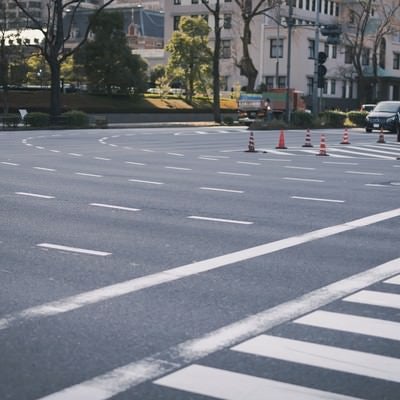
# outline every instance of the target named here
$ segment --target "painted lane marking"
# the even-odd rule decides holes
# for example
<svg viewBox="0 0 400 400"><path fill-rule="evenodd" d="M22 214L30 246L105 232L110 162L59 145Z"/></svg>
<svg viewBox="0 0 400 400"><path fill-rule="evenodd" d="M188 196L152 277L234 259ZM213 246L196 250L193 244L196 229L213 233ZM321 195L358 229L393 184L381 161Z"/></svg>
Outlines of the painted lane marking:
<svg viewBox="0 0 400 400"><path fill-rule="evenodd" d="M291 169L306 170L315 170L316 168L311 167L307 167L291 166L285 166L283 167Z"/></svg>
<svg viewBox="0 0 400 400"><path fill-rule="evenodd" d="M359 316L355 315L338 313L329 311L317 310L303 317L301 317L292 322L296 323L321 328L330 329L339 331L359 334L383 338L393 340L400 341L400 323L379 319ZM400 258L396 261L400 264Z"/></svg>
<svg viewBox="0 0 400 400"><path fill-rule="evenodd" d="M261 165L261 163L253 162L247 162L241 161L237 161L238 164L247 165L251 165L256 166Z"/></svg>
<svg viewBox="0 0 400 400"><path fill-rule="evenodd" d="M112 160L110 158L100 157L94 157L94 159L99 160L108 161Z"/></svg>
<svg viewBox="0 0 400 400"><path fill-rule="evenodd" d="M234 193L238 193L240 194L245 192L241 190L235 190L219 188L207 187L201 187L198 189L203 190L215 191L222 192Z"/></svg>
<svg viewBox="0 0 400 400"><path fill-rule="evenodd" d="M51 149L50 152L56 153L60 153L60 150Z"/></svg>
<svg viewBox="0 0 400 400"><path fill-rule="evenodd" d="M103 256L107 256L112 254L112 253L94 250L85 249L81 248L67 246L54 244L50 243L41 243L36 245L39 247L43 248L58 250L62 251L78 253L92 255Z"/></svg>
<svg viewBox="0 0 400 400"><path fill-rule="evenodd" d="M331 346L318 344L302 341L266 335L261 335L232 348L232 350L296 363L348 373L396 382L400 382L400 360L395 358Z"/></svg>
<svg viewBox="0 0 400 400"><path fill-rule="evenodd" d="M297 400L316 400L320 399L331 400L360 400L362 399L337 394L316 389L303 387L298 385L281 382L240 373L196 364L194 364L158 380L153 383L166 387L206 396L211 398L229 400L241 400L246 399L257 400L274 399Z"/></svg>
<svg viewBox="0 0 400 400"><path fill-rule="evenodd" d="M82 157L82 154L76 153L69 153L67 154L73 156L78 157Z"/></svg>
<svg viewBox="0 0 400 400"><path fill-rule="evenodd" d="M386 154L399 155L399 152L395 152L380 150L375 149L377 148L366 148L354 146L350 146L351 149L361 150L365 150L376 153ZM393 150L395 149L393 148L389 148ZM381 148L380 146L379 148ZM385 148L387 148L386 146Z"/></svg>
<svg viewBox="0 0 400 400"><path fill-rule="evenodd" d="M341 155L329 153L330 156L334 158L347 158L345 159L351 158L355 158L347 155ZM308 150L302 149L299 151L303 152L316 155L317 154L319 154L314 150Z"/></svg>
<svg viewBox="0 0 400 400"><path fill-rule="evenodd" d="M392 278L385 281L384 283L399 285L400 285L400 275L396 276Z"/></svg>
<svg viewBox="0 0 400 400"><path fill-rule="evenodd" d="M109 144L110 147L120 147L118 145L114 144Z"/></svg>
<svg viewBox="0 0 400 400"><path fill-rule="evenodd" d="M102 178L103 176L101 175L88 173L76 172L75 174L77 175L89 177L93 177Z"/></svg>
<svg viewBox="0 0 400 400"><path fill-rule="evenodd" d="M163 167L166 169L177 170L188 171L192 171L192 169L190 168L180 167L167 166Z"/></svg>
<svg viewBox="0 0 400 400"><path fill-rule="evenodd" d="M322 163L326 164L330 164L345 165L351 165L355 166L359 164L358 163L352 162L347 162L331 161L325 161Z"/></svg>
<svg viewBox="0 0 400 400"><path fill-rule="evenodd" d="M9 162L1 162L1 164L11 166L19 166L20 164Z"/></svg>
<svg viewBox="0 0 400 400"><path fill-rule="evenodd" d="M177 156L180 157L184 157L184 154L179 153L175 153L169 152L171 153L167 153L167 155Z"/></svg>
<svg viewBox="0 0 400 400"><path fill-rule="evenodd" d="M143 183L157 185L162 185L165 183L153 181L142 180L134 179L129 179L130 182Z"/></svg>
<svg viewBox="0 0 400 400"><path fill-rule="evenodd" d="M56 172L56 169L51 168L39 167L33 167L33 169L44 171L52 172Z"/></svg>
<svg viewBox="0 0 400 400"><path fill-rule="evenodd" d="M280 151L271 149L267 148L269 149L260 149L260 151L263 151L267 153L283 155L296 155L293 153L288 152L284 151Z"/></svg>
<svg viewBox="0 0 400 400"><path fill-rule="evenodd" d="M220 171L216 173L224 175L239 176L243 176L248 177L252 175L244 173L228 172Z"/></svg>
<svg viewBox="0 0 400 400"><path fill-rule="evenodd" d="M302 178L286 177L281 178L284 180L298 181L307 182L324 183L325 181L323 180L307 178Z"/></svg>
<svg viewBox="0 0 400 400"><path fill-rule="evenodd" d="M389 185L377 184L365 184L365 186L374 187L386 187Z"/></svg>
<svg viewBox="0 0 400 400"><path fill-rule="evenodd" d="M226 219L214 218L209 217L193 216L189 216L186 218L191 219L199 220L210 221L218 222L229 223L238 224L249 225L253 224L253 222L243 221Z"/></svg>
<svg viewBox="0 0 400 400"><path fill-rule="evenodd" d="M361 171L357 171L347 170L349 171L345 171L345 173L350 174L368 175L379 176L385 175L382 173L367 172Z"/></svg>
<svg viewBox="0 0 400 400"><path fill-rule="evenodd" d="M144 152L155 153L155 151L150 149L142 149L140 150Z"/></svg>
<svg viewBox="0 0 400 400"><path fill-rule="evenodd" d="M201 160L217 161L221 161L217 158L213 158L209 157L199 156L198 159Z"/></svg>
<svg viewBox="0 0 400 400"><path fill-rule="evenodd" d="M195 339L191 339L145 358L125 365L93 378L49 395L39 400L66 400L84 398L83 394L88 395L91 400L105 400L134 387L149 380L159 378L163 375L181 368L217 351L230 347L265 332L270 329L321 307L352 293L396 274L400 273L400 257L376 267L315 290L300 297L250 316L215 330ZM365 226L370 217L356 221L356 224ZM287 399L287 392L285 395L276 397ZM293 400L304 399L296 395ZM266 391L261 391L264 400ZM322 398L317 396L314 400Z"/></svg>
<svg viewBox="0 0 400 400"><path fill-rule="evenodd" d="M283 162L290 162L293 160L287 159L280 159L276 158L278 159L270 158L259 158L260 161L266 161Z"/></svg>
<svg viewBox="0 0 400 400"><path fill-rule="evenodd" d="M145 166L146 164L138 162L126 161L124 162L127 164L132 165Z"/></svg>
<svg viewBox="0 0 400 400"><path fill-rule="evenodd" d="M396 158L382 155L373 154L365 152L359 152L341 149L335 148L331 148L330 151L346 153L351 154L361 155L367 157L377 158L382 159L388 159L392 160Z"/></svg>
<svg viewBox="0 0 400 400"><path fill-rule="evenodd" d="M21 320L27 320L55 315L80 308L87 305L93 304L162 284L234 264L238 262L245 261L316 240L329 237L334 235L370 225L400 216L400 208L399 208L344 223L317 230L242 250L174 268L157 273L108 286L31 308L5 317L0 320L0 330L4 329ZM400 272L400 258L380 268L394 270L393 274L382 276L382 280ZM353 291L346 292L343 296ZM368 285L359 287L360 289Z"/></svg>
<svg viewBox="0 0 400 400"><path fill-rule="evenodd" d="M37 149L43 150L45 148L41 146L35 146L36 150Z"/></svg>
<svg viewBox="0 0 400 400"><path fill-rule="evenodd" d="M391 308L400 309L400 294L387 293L383 292L367 290L364 290L357 293L347 297L343 299L343 301L352 302L377 306L383 307L387 307Z"/></svg>
<svg viewBox="0 0 400 400"><path fill-rule="evenodd" d="M107 208L120 210L131 211L140 211L140 209L127 207L121 206L113 205L98 203L90 203L89 205L91 206Z"/></svg>
<svg viewBox="0 0 400 400"><path fill-rule="evenodd" d="M346 201L342 200L329 199L321 198L304 197L298 196L291 196L292 199L308 200L313 201L329 202L338 203L343 203Z"/></svg>
<svg viewBox="0 0 400 400"><path fill-rule="evenodd" d="M34 193L22 192L15 192L15 194L20 195L34 197L46 199L52 199L56 198L54 196L44 195Z"/></svg>

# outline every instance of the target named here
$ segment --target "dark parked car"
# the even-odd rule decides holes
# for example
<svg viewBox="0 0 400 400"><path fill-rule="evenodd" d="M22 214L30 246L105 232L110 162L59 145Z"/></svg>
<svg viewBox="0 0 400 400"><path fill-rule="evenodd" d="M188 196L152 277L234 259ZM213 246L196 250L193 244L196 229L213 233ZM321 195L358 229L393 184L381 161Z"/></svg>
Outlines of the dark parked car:
<svg viewBox="0 0 400 400"><path fill-rule="evenodd" d="M372 132L372 130L387 130L393 132L397 132L399 126L400 112L400 101L383 101L378 103L374 109L367 115L366 120L366 132Z"/></svg>

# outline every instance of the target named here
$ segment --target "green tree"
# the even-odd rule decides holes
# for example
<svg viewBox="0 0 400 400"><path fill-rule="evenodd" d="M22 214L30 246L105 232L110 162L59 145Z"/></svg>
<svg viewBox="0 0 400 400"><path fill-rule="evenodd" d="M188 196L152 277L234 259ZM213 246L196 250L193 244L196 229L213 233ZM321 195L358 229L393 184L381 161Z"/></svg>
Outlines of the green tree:
<svg viewBox="0 0 400 400"><path fill-rule="evenodd" d="M86 41L91 28L90 22L80 41L75 48L67 48L66 43L71 38L71 31L75 23L75 17L77 12L85 1L83 0L67 0L69 1L58 0L46 1L47 19L44 24L29 10L29 2L22 0L12 0L15 4L25 15L30 22L31 26L39 30L43 33L44 37L43 43L37 45L49 66L51 74L51 82L50 113L54 116L61 114L60 73L61 66L67 58L80 48ZM94 11L92 15L97 15L115 0L104 0L103 4ZM64 24L64 15L70 15L68 22Z"/></svg>
<svg viewBox="0 0 400 400"><path fill-rule="evenodd" d="M110 95L114 87L118 88L119 92L125 93L129 93L132 89L136 92L143 93L146 86L147 74L147 64L140 56L132 54L127 42L126 36L123 27L123 15L118 12L108 12L97 16L95 20L92 24L92 30L94 35L94 39L89 41L84 45L79 53L78 59L84 66L89 85L98 91L105 92Z"/></svg>
<svg viewBox="0 0 400 400"><path fill-rule="evenodd" d="M208 37L210 29L206 21L201 17L182 17L179 26L179 30L175 31L165 48L170 54L166 70L168 74L174 76L174 78L182 78L185 86L187 100L192 101L196 82L204 82L205 74L211 75L211 71L209 67L212 62L212 52L208 45Z"/></svg>

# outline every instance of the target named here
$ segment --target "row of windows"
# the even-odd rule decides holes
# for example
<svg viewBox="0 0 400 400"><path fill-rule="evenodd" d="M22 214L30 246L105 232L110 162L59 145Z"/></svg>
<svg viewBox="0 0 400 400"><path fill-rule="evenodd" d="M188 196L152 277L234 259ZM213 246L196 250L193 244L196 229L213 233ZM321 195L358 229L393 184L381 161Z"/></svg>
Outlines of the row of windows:
<svg viewBox="0 0 400 400"><path fill-rule="evenodd" d="M339 3L335 1L328 0L286 0L287 5L291 1L292 1L293 7L309 11L316 12L316 4L318 3L319 12L323 14L334 16L339 16Z"/></svg>
<svg viewBox="0 0 400 400"><path fill-rule="evenodd" d="M231 29L232 27L232 16L231 12L223 15L223 28L226 29ZM173 17L173 30L178 30L179 26L180 20L182 16L178 15ZM208 14L204 14L198 15L200 14L196 15L191 15L191 17L201 16L207 23L209 15Z"/></svg>

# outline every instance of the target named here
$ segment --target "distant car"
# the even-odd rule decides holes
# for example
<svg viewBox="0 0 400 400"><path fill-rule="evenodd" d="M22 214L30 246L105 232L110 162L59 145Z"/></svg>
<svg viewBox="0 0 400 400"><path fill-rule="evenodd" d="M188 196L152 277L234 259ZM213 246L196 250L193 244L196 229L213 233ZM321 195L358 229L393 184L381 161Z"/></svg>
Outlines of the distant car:
<svg viewBox="0 0 400 400"><path fill-rule="evenodd" d="M383 101L378 103L374 109L370 112L368 114L366 118L366 126L365 128L366 132L371 132L374 130L387 130L393 132L397 132L400 122L400 101Z"/></svg>
<svg viewBox="0 0 400 400"><path fill-rule="evenodd" d="M360 111L369 112L371 111L375 108L376 104L363 104L361 107Z"/></svg>

